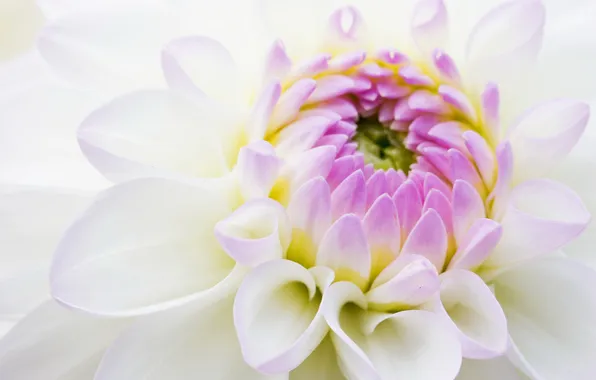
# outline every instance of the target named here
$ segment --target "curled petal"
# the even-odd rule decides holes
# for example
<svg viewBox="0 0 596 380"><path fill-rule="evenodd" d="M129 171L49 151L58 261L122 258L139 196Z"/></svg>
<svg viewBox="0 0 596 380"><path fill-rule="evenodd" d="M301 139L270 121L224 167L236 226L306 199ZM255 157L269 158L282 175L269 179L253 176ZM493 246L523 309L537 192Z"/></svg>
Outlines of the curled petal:
<svg viewBox="0 0 596 380"><path fill-rule="evenodd" d="M448 38L448 23L447 10L443 0L418 0L414 8L411 27L413 38L418 47L422 52L427 54L433 51L433 49L445 47L444 46Z"/></svg>
<svg viewBox="0 0 596 380"><path fill-rule="evenodd" d="M537 179L524 182L513 189L505 214L501 223L503 227L503 237L493 253L486 262L486 266L492 268L498 268L553 252L562 247L578 236L583 231L590 221L590 214L577 194L563 184L547 179Z"/></svg>
<svg viewBox="0 0 596 380"><path fill-rule="evenodd" d="M320 273L322 282L318 284L316 280L308 270L296 263L284 260L275 260L259 266L246 277L236 295L234 305L234 321L243 355L247 363L254 368L265 373L280 373L292 370L305 360L321 342L327 333L328 328L319 309L321 298L321 294L333 279L333 272L327 269L326 274Z"/></svg>
<svg viewBox="0 0 596 380"><path fill-rule="evenodd" d="M457 250L449 264L448 269L462 269L473 270L480 266L491 253L498 243L502 235L502 228L500 224L491 219L480 218L473 223L460 242Z"/></svg>
<svg viewBox="0 0 596 380"><path fill-rule="evenodd" d="M237 262L243 265L253 267L270 260L281 259L289 245L291 236L291 227L286 212L280 204L267 198L262 198L245 203L236 210L228 217L215 225L215 234L223 249Z"/></svg>
<svg viewBox="0 0 596 380"><path fill-rule="evenodd" d="M283 80L290 72L292 67L292 61L288 56L285 48L281 40L276 40L271 47L266 58L264 74L264 84L266 85L271 82L275 82Z"/></svg>
<svg viewBox="0 0 596 380"><path fill-rule="evenodd" d="M440 294L442 305L452 321L459 330L463 356L467 358L484 359L500 356L506 351L508 342L507 321L499 303L483 280L472 272L461 270L449 270L441 275L441 289Z"/></svg>
<svg viewBox="0 0 596 380"><path fill-rule="evenodd" d="M274 148L268 143L261 140L245 146L241 148L238 157L238 161L234 170L237 174L239 182L241 194L245 200L267 197L279 175L282 163L280 159L276 156Z"/></svg>

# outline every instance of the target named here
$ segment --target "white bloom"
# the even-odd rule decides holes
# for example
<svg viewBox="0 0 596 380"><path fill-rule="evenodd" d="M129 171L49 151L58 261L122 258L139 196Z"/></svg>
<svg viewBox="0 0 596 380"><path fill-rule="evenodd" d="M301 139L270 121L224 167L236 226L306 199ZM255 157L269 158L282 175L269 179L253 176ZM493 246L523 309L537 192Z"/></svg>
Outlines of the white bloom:
<svg viewBox="0 0 596 380"><path fill-rule="evenodd" d="M596 205L589 171L595 155L583 148L582 133L592 138L588 103L572 99L553 100L553 94L591 99L589 70L566 69L594 46L581 29L594 6L577 0L562 7L555 1L409 1L396 4L364 1L340 9L318 1L260 1L256 19L250 4L227 2L219 10L185 1L126 1L122 9L97 2L81 4L48 0L42 3L52 23L40 35L39 52L58 74L81 89L50 87L51 101L37 86L5 95L3 117L24 132L8 134L2 180L14 184L0 202L3 215L32 210L7 220L1 239L8 242L7 264L0 315L15 318L46 299L45 277L52 247L60 239L51 267L50 286L53 297L75 311L64 310L50 301L36 308L0 342L0 377L15 379L74 379L95 374L95 379L231 378L471 379L480 377L554 379L594 377L596 341L591 324L596 314L596 273L562 253L590 259L595 234L587 227ZM87 160L115 185L99 194L59 239L66 224L90 202L85 192L105 186L86 167L68 136L79 122L78 141ZM40 115L61 127L46 137L29 133ZM25 242L19 235L30 217L36 220L35 241ZM72 188L48 195L30 189L43 184ZM582 200L571 188L548 177L560 178L586 197ZM263 38L262 24L280 41ZM38 112L23 114L25 100ZM565 53L570 39L578 44Z"/></svg>

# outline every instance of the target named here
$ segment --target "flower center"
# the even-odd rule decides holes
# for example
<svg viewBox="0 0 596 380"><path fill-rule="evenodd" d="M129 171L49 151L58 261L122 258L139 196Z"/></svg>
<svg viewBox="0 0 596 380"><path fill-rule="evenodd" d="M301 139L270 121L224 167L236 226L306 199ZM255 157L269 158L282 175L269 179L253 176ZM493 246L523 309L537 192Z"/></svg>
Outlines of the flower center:
<svg viewBox="0 0 596 380"><path fill-rule="evenodd" d="M387 170L390 169L400 170L407 174L411 166L415 161L415 154L406 148L404 144L405 133L392 130L373 118L364 118L358 121L356 132L352 138L358 145L358 149L363 155L366 164L372 164L375 169Z"/></svg>

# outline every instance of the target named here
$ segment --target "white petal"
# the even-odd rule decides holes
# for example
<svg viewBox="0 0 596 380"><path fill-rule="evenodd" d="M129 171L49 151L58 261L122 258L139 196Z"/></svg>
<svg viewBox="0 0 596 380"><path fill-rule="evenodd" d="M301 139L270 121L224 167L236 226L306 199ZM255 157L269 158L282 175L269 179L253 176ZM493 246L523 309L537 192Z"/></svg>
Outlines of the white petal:
<svg viewBox="0 0 596 380"><path fill-rule="evenodd" d="M467 48L467 58L476 73L484 82L488 79L492 80L507 79L517 75L530 64L534 62L542 43L545 14L545 9L540 1L532 0L520 0L503 2L483 17L476 25L469 38Z"/></svg>
<svg viewBox="0 0 596 380"><path fill-rule="evenodd" d="M79 193L40 188L18 187L4 187L0 188L0 319L20 317L31 310L49 297L49 289L47 277L53 252L63 232L85 208L92 198L91 194Z"/></svg>
<svg viewBox="0 0 596 380"><path fill-rule="evenodd" d="M227 299L206 307L201 302L197 302L140 319L118 338L105 354L94 380L127 380L134 379L159 380L166 379L189 380L201 377L217 380L234 380L238 379L257 380L271 379L266 376L258 373L250 368L242 359L233 325L231 299Z"/></svg>
<svg viewBox="0 0 596 380"><path fill-rule="evenodd" d="M222 247L234 260L243 265L253 267L270 260L281 259L290 244L291 230L289 219L284 209L279 203L267 198L261 198L245 203L237 209L228 217L215 225L215 234Z"/></svg>
<svg viewBox="0 0 596 380"><path fill-rule="evenodd" d="M327 334L327 336L309 357L298 367L290 373L289 380L310 380L314 379L337 380L345 380L345 379L338 365L338 361L336 352L330 337Z"/></svg>
<svg viewBox="0 0 596 380"><path fill-rule="evenodd" d="M240 274L234 267L234 261L227 256L217 242L213 231L215 223L230 213L230 206L223 191L204 184L179 182L174 180L158 179L140 179L116 186L100 195L95 202L74 225L69 228L58 246L51 274L51 287L53 296L60 301L73 307L95 313L107 315L117 315L145 313L201 297L219 297L234 289L233 285Z"/></svg>
<svg viewBox="0 0 596 380"><path fill-rule="evenodd" d="M444 48L446 42L448 38L448 18L446 6L443 0L420 0L416 2L412 19L412 32L414 40L421 51L426 54L430 54L435 49Z"/></svg>
<svg viewBox="0 0 596 380"><path fill-rule="evenodd" d="M143 6L127 9L90 11L86 9L81 12L71 13L49 24L41 31L38 42L38 47L45 59L59 75L83 87L97 89L112 95L136 89L164 85L159 59L162 46L175 36L183 33L182 26L174 15L162 7Z"/></svg>
<svg viewBox="0 0 596 380"><path fill-rule="evenodd" d="M162 54L162 63L166 80L171 88L183 91L191 95L203 94L208 97L224 104L233 105L238 104L239 89L238 84L239 80L236 65L231 55L221 43L208 37L200 36L193 36L180 38L170 42L166 45Z"/></svg>
<svg viewBox="0 0 596 380"><path fill-rule="evenodd" d="M33 47L36 35L43 24L43 16L40 10L37 6L35 0L5 0L0 3L0 24L3 28L0 37L0 62L14 57Z"/></svg>
<svg viewBox="0 0 596 380"><path fill-rule="evenodd" d="M498 268L556 251L581 234L590 220L590 215L579 197L570 189L564 185L554 181L545 179L536 179L524 182L513 189L510 197L510 201L502 221L503 235L499 243L484 265L488 268Z"/></svg>
<svg viewBox="0 0 596 380"><path fill-rule="evenodd" d="M106 187L109 183L93 168L82 154L76 140L76 129L80 123L99 103L96 97L83 92L56 85L39 84L23 90L24 82L20 81L18 85L19 89L16 94L7 94L0 102L0 182L95 190Z"/></svg>
<svg viewBox="0 0 596 380"><path fill-rule="evenodd" d="M523 363L536 375L545 379L590 379L596 371L596 331L593 326L596 315L596 272L570 260L562 258L549 258L535 261L505 272L494 280L495 294L507 316L509 332L514 344L523 357L515 359Z"/></svg>
<svg viewBox="0 0 596 380"><path fill-rule="evenodd" d="M507 323L503 311L491 291L481 278L472 272L461 270L451 270L441 274L441 300L444 308L460 333L460 340L462 344L462 353L465 358L484 359L500 356L506 352L508 342Z"/></svg>
<svg viewBox="0 0 596 380"><path fill-rule="evenodd" d="M63 307L52 301L48 301L42 305L18 323L0 342L0 378L15 380L61 380L74 379L76 373L92 373L106 347L129 325L129 320L102 319L80 314Z"/></svg>
<svg viewBox="0 0 596 380"><path fill-rule="evenodd" d="M286 373L294 369L304 361L321 342L327 333L328 329L320 311L321 295L333 279L333 272L326 268L325 283L319 284L310 272L299 264L285 260L277 260L262 264L251 272L244 280L235 298L234 309L234 321L244 358L249 365L263 373Z"/></svg>
<svg viewBox="0 0 596 380"><path fill-rule="evenodd" d="M484 360L475 360L471 359L463 360L461 369L455 380L476 380L480 379L487 380L528 380L507 358L505 355L497 358Z"/></svg>
<svg viewBox="0 0 596 380"><path fill-rule="evenodd" d="M88 159L107 177L117 182L136 177L171 172L193 176L210 177L219 176L228 171L224 143L229 124L220 116L215 115L212 104L204 104L192 103L171 92L161 91L144 91L130 94L117 99L92 113L83 123L78 132L79 142Z"/></svg>
<svg viewBox="0 0 596 380"><path fill-rule="evenodd" d="M527 112L509 131L509 140L511 141L515 163L514 181L518 182L525 179L539 177L549 172L571 151L582 135L586 127L590 114L589 106L584 103L571 100L559 100L542 103Z"/></svg>

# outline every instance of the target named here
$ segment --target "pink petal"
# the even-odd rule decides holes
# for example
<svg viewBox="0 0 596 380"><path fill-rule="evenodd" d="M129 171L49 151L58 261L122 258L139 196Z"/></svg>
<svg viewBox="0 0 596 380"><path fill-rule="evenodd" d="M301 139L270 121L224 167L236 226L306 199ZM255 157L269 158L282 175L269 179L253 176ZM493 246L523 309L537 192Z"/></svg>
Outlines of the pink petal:
<svg viewBox="0 0 596 380"><path fill-rule="evenodd" d="M271 116L270 124L272 128L277 129L295 119L300 109L316 88L316 81L310 79L301 79L295 83L281 95L280 99Z"/></svg>
<svg viewBox="0 0 596 380"><path fill-rule="evenodd" d="M485 207L482 199L472 185L465 181L457 180L453 187L452 205L453 209L453 218L454 234L458 244L463 241L464 237L471 226L479 219L486 217Z"/></svg>
<svg viewBox="0 0 596 380"><path fill-rule="evenodd" d="M355 88L355 83L353 79L344 75L328 75L321 78L316 81L316 87L308 99L309 104L326 101L350 92Z"/></svg>
<svg viewBox="0 0 596 380"><path fill-rule="evenodd" d="M364 215L366 204L366 188L364 175L360 169L349 176L332 192L331 201L333 218L337 219L345 214L352 213L362 217Z"/></svg>
<svg viewBox="0 0 596 380"><path fill-rule="evenodd" d="M320 244L317 254L317 264L331 268L335 271L337 281L348 280L362 287L366 286L370 274L371 266L371 257L366 238L360 219L354 215L349 214L341 217L332 225L324 236Z"/></svg>
<svg viewBox="0 0 596 380"><path fill-rule="evenodd" d="M441 219L441 217L437 211L431 209L424 213L405 241L401 254L417 254L425 257L434 264L438 271L442 271L446 255L448 240L446 228Z"/></svg>
<svg viewBox="0 0 596 380"><path fill-rule="evenodd" d="M475 221L465 235L459 244L458 249L452 258L447 269L461 269L474 270L483 263L486 258L490 255L500 240L502 235L502 228L500 224L490 219L481 218Z"/></svg>
<svg viewBox="0 0 596 380"><path fill-rule="evenodd" d="M473 185L482 197L486 194L486 189L475 167L466 156L464 156L459 150L451 149L448 152L452 173L452 181L463 180Z"/></svg>
<svg viewBox="0 0 596 380"><path fill-rule="evenodd" d="M333 121L323 117L317 116L297 120L280 131L276 138L276 150L281 157L288 157L303 152L314 147L317 141L321 138Z"/></svg>
<svg viewBox="0 0 596 380"><path fill-rule="evenodd" d="M419 219L420 219L422 207L422 200L417 187L412 180L407 180L401 185L393 196L393 200L397 209L403 237L408 236L410 232Z"/></svg>
<svg viewBox="0 0 596 380"><path fill-rule="evenodd" d="M292 61L288 56L282 41L280 40L276 40L271 47L265 60L264 79L264 84L266 85L274 81L281 81L287 77L292 67Z"/></svg>
<svg viewBox="0 0 596 380"><path fill-rule="evenodd" d="M272 113L281 95L281 85L276 82L268 84L260 94L251 112L251 114L247 123L247 128L250 141L260 140L265 138Z"/></svg>
<svg viewBox="0 0 596 380"><path fill-rule="evenodd" d="M446 228L448 234L453 234L452 213L452 207L450 202L448 198L440 191L436 189L432 189L426 196L423 207L422 212L423 214L427 211L431 209L435 210L441 217L442 221Z"/></svg>
<svg viewBox="0 0 596 380"><path fill-rule="evenodd" d="M499 89L497 85L493 83L488 83L485 88L481 96L482 110L485 125L489 128L491 138L495 139L499 137L500 131L500 98Z"/></svg>
<svg viewBox="0 0 596 380"><path fill-rule="evenodd" d="M463 135L466 147L472 157L486 187L490 189L494 186L497 173L497 165L496 158L491 148L485 139L477 133L473 131L466 131Z"/></svg>
<svg viewBox="0 0 596 380"><path fill-rule="evenodd" d="M389 188L384 171L378 170L367 180L366 185L366 195L367 199L366 204L367 210L375 202L378 197L389 192Z"/></svg>
<svg viewBox="0 0 596 380"><path fill-rule="evenodd" d="M439 72L444 78L449 80L453 82L460 82L460 75L456 64L450 56L441 50L435 50L433 57L434 62L435 66Z"/></svg>
<svg viewBox="0 0 596 380"><path fill-rule="evenodd" d="M378 273L398 255L400 247L400 230L396 207L390 197L386 193L375 201L366 214L363 220L364 229L371 252L372 256L373 273Z"/></svg>

